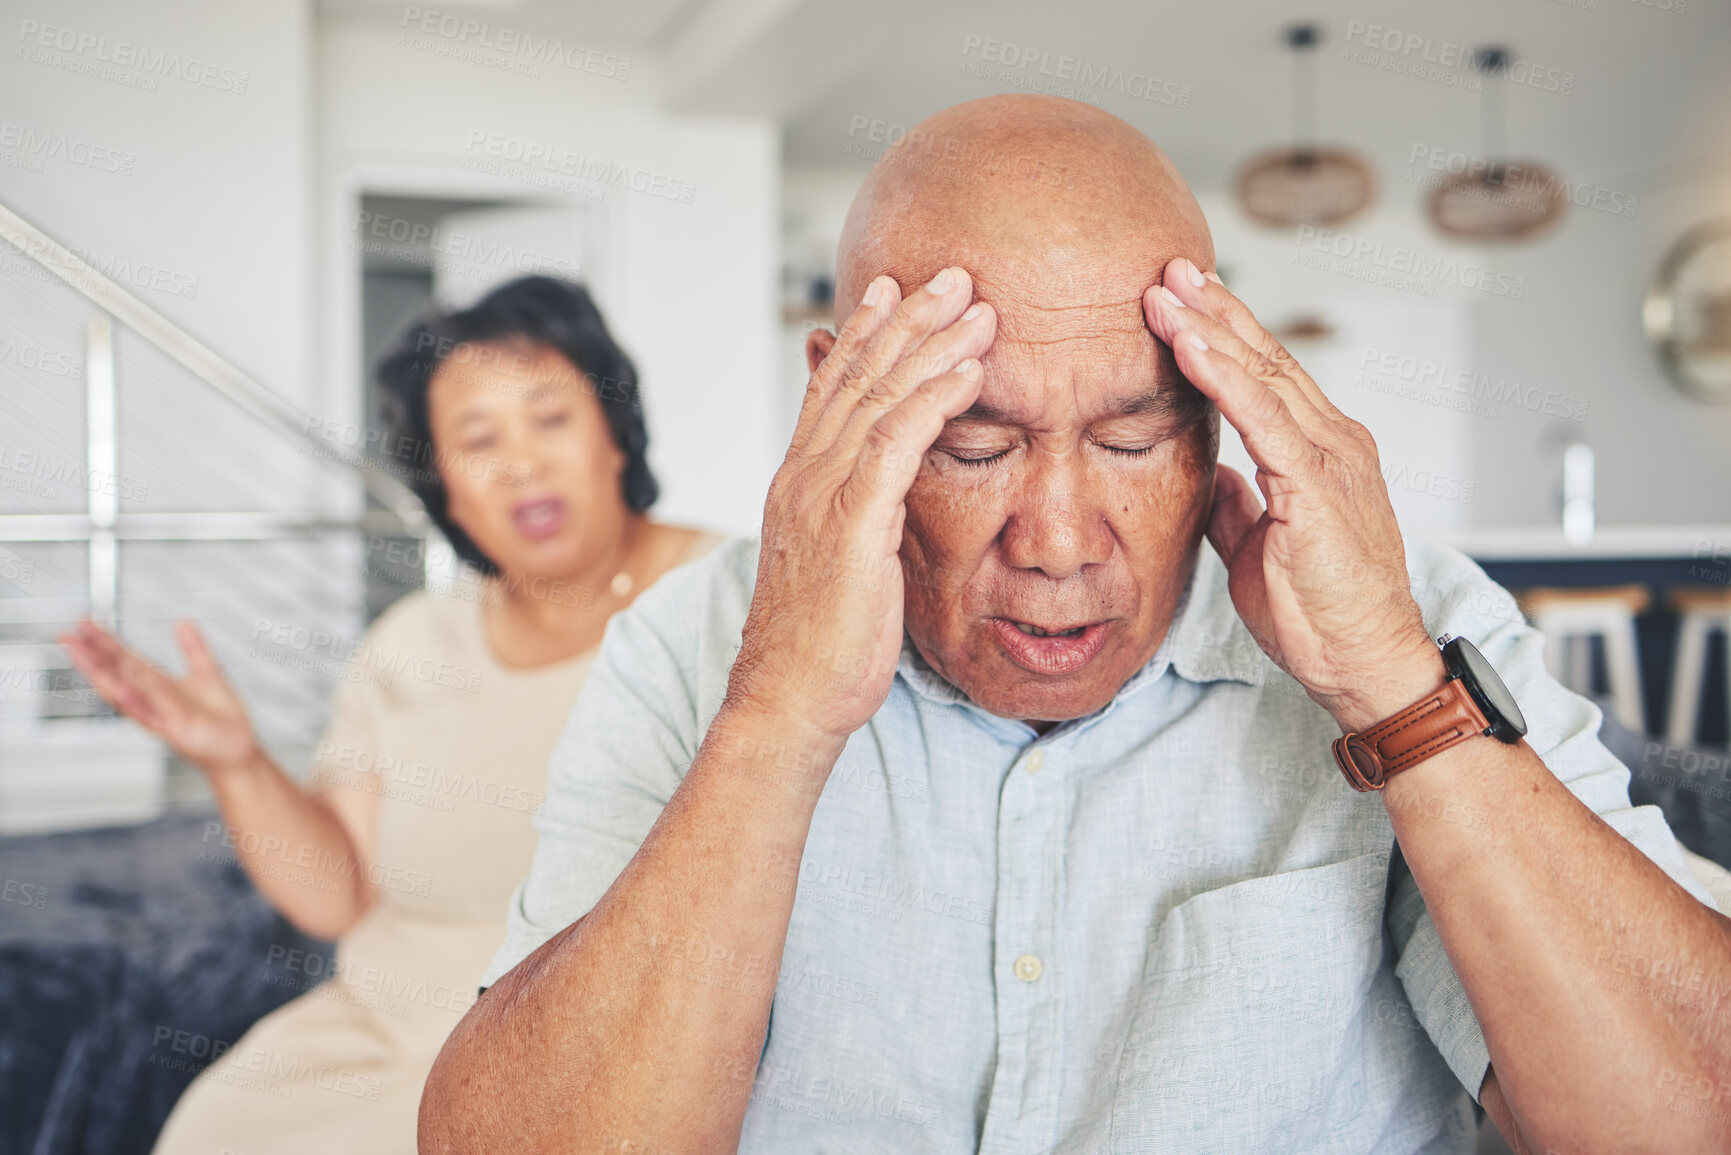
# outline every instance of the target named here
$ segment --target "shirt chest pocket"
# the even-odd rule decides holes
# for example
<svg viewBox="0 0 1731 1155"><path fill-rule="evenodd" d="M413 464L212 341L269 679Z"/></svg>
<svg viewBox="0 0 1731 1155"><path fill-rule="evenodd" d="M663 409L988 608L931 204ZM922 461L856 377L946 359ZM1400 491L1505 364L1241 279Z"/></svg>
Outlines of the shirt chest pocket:
<svg viewBox="0 0 1731 1155"><path fill-rule="evenodd" d="M1111 1151L1218 1150L1326 1151L1361 1109L1377 1001L1404 1002L1385 951L1384 914L1389 856L1387 850L1313 868L1264 876L1196 895L1172 910L1152 933L1142 983L1119 1051L1111 1111Z"/></svg>

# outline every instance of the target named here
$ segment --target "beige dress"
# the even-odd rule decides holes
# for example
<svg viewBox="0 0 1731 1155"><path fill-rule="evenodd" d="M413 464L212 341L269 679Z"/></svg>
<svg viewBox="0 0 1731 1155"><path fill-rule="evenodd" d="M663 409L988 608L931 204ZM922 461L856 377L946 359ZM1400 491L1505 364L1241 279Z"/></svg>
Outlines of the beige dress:
<svg viewBox="0 0 1731 1155"><path fill-rule="evenodd" d="M309 960L279 952L261 962L262 980L307 993L264 1018L206 1069L179 1100L154 1149L157 1155L252 1155L354 1152L413 1155L421 1087L446 1036L475 999L477 982L504 937L507 902L529 867L536 839L531 817L544 796L548 759L599 647L553 665L516 671L494 661L483 632L480 583L468 581L443 594L419 592L399 600L367 631L334 696L333 718L317 749L313 778L375 791L379 796L378 843L368 874L381 886L379 903L340 942L328 974ZM721 539L706 533L693 539L675 564L699 558Z"/></svg>

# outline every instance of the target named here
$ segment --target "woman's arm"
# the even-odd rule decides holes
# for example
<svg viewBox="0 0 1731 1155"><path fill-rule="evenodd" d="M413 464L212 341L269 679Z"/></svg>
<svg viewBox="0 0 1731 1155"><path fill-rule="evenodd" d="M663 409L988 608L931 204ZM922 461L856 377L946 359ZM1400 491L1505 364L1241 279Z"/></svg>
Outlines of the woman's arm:
<svg viewBox="0 0 1731 1155"><path fill-rule="evenodd" d="M187 677L174 679L88 620L61 639L74 664L109 703L160 737L208 778L226 826L224 841L274 907L306 934L335 940L356 923L375 901L377 889L368 879L377 814L377 795L356 785L328 786L317 793L306 792L260 747L243 703L222 673L197 629L187 623L180 623L176 636L187 662Z"/></svg>
<svg viewBox="0 0 1731 1155"><path fill-rule="evenodd" d="M327 940L337 940L360 920L376 901L378 888L369 878L371 838L359 837L376 825L377 795L352 786L334 786L309 794L260 749L246 763L217 772L206 771L226 826L225 839L260 890L278 911L307 934Z"/></svg>

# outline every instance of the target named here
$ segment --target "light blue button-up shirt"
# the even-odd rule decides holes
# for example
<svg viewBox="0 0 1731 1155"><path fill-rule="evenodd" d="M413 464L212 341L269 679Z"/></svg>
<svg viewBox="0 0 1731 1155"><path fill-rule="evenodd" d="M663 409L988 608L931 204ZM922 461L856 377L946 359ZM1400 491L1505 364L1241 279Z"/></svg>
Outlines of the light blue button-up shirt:
<svg viewBox="0 0 1731 1155"><path fill-rule="evenodd" d="M1472 1104L1489 1065L1482 1033L1397 847L1381 797L1350 790L1330 755L1339 726L1260 651L1230 603L1223 564L1205 542L1172 627L1153 658L1101 710L1037 737L1027 724L990 715L936 675L908 645L885 705L848 743L818 803L804 855L765 1047L756 1072L717 1070L718 1088L751 1079L741 1152L1376 1152L1473 1152L1476 1128ZM508 936L482 981L486 986L592 907L627 863L680 781L723 697L753 589L757 543L739 539L664 579L610 623L599 658L552 759L532 871L512 901ZM1500 672L1529 720L1528 742L1569 789L1704 903L1709 901L1656 808L1630 808L1626 770L1596 739L1601 712L1544 671L1541 636L1523 623L1511 597L1458 551L1409 545L1408 569L1430 633L1469 637ZM1464 809L1440 816L1467 825L1477 817Z"/></svg>

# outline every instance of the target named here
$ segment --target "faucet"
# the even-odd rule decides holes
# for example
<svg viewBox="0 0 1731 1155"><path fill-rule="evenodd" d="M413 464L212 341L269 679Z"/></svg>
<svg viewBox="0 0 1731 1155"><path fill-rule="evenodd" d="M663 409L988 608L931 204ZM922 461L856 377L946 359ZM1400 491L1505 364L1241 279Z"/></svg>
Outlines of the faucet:
<svg viewBox="0 0 1731 1155"><path fill-rule="evenodd" d="M1595 526L1594 497L1594 450L1584 442L1573 442L1563 452L1562 515L1564 536L1569 542L1580 543L1591 540Z"/></svg>
<svg viewBox="0 0 1731 1155"><path fill-rule="evenodd" d="M1578 424L1558 419L1548 424L1538 440L1543 446L1562 445L1561 464L1562 474L1560 490L1553 491L1560 505L1563 533L1566 540L1572 543L1582 543L1592 540L1595 528L1594 489L1595 455Z"/></svg>

